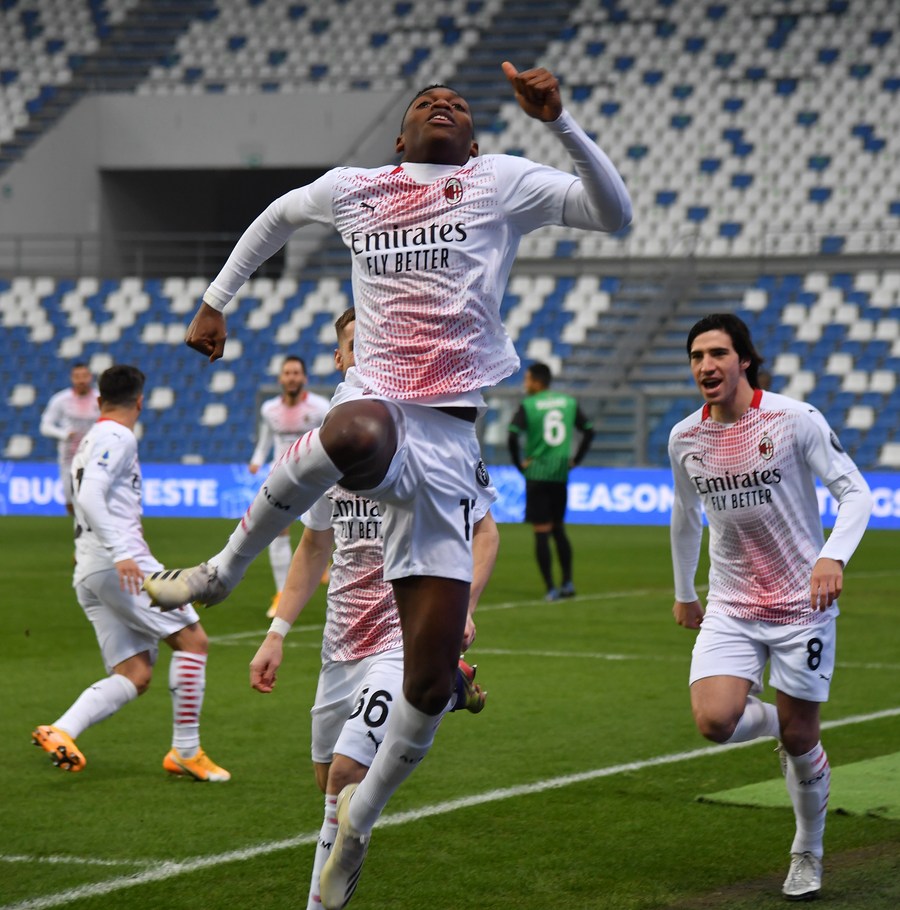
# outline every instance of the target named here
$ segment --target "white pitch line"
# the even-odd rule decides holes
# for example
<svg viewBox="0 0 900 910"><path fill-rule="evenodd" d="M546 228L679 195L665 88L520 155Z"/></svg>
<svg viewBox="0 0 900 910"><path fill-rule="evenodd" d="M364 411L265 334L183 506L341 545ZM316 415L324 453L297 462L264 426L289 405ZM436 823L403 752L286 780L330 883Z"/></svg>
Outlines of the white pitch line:
<svg viewBox="0 0 900 910"><path fill-rule="evenodd" d="M643 597L653 594L659 594L659 590L648 589L611 592L604 592L582 595L567 599L563 604L598 601L614 600L632 597ZM209 636L210 643L227 644L239 643L247 639L263 639L266 633L265 629ZM513 609L526 606L546 606L547 602L543 598L537 599L483 604L478 607L478 613ZM294 625L294 631L314 632L322 630L323 625L319 624ZM560 602L554 602L554 608L561 606Z"/></svg>
<svg viewBox="0 0 900 910"><path fill-rule="evenodd" d="M211 643L224 644L249 639L262 641L266 634L267 629L260 629L256 630L232 633L221 635L210 635L209 639ZM304 632L322 632L323 626L319 624L293 625L293 631Z"/></svg>
<svg viewBox="0 0 900 910"><path fill-rule="evenodd" d="M154 861L125 859L120 860L100 859L88 857L64 856L5 855L0 854L0 862L12 864L26 863L30 864L35 863L57 865L75 865L113 867L123 866L130 867L149 867L155 865Z"/></svg>
<svg viewBox="0 0 900 910"><path fill-rule="evenodd" d="M688 658L683 654L667 655L663 657L638 654L624 654L587 652L552 651L501 649L485 648L477 648L478 655L528 657L570 659L577 658L594 660L617 661L651 660L655 662L663 661L686 662Z"/></svg>
<svg viewBox="0 0 900 910"><path fill-rule="evenodd" d="M544 792L607 777L719 754L757 744L762 740L754 740L749 742L710 746L607 767L463 797L405 812L386 815L378 821L377 828L392 827L476 806ZM79 899L105 895L129 888L170 878L295 847L314 844L318 836L318 831L221 854L195 857L182 861L162 861L139 873L81 886L61 892L1 906L0 910L49 910ZM892 717L900 716L900 707L822 722L823 730Z"/></svg>
<svg viewBox="0 0 900 910"><path fill-rule="evenodd" d="M683 662L687 659L684 654L675 653L668 655L623 654L594 652L523 650L481 647L474 648L479 655L506 657L532 657L544 659L580 659L610 661L627 661L650 660L657 662ZM210 640L218 645L229 646L241 645L245 639L263 640L265 630L235 633L217 638L211 636ZM835 666L839 669L900 671L900 664L873 662L846 662L838 661ZM285 643L285 648L303 648L321 650L321 644L318 640L293 638ZM319 626L294 627L302 631L321 631Z"/></svg>

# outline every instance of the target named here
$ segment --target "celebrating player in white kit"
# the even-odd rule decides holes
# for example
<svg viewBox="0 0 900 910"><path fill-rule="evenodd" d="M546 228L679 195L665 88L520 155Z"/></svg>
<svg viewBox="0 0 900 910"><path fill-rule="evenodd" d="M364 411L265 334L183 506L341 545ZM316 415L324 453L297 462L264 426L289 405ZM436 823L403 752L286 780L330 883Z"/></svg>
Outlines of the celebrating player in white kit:
<svg viewBox="0 0 900 910"><path fill-rule="evenodd" d="M89 366L84 363L77 363L72 366L70 374L71 386L56 393L49 400L41 416L40 434L57 440L57 458L66 511L73 515L71 469L72 459L82 439L98 419L100 411L97 401L97 393Z"/></svg>
<svg viewBox="0 0 900 910"><path fill-rule="evenodd" d="M760 361L745 323L733 314L715 314L698 321L689 332L687 348L693 375L706 404L672 429L668 446L676 488L670 529L676 594L673 613L680 626L700 630L694 646L690 676L692 709L699 732L714 742L743 742L767 735L779 739L796 820L790 868L782 893L790 900L810 900L820 891L825 820L831 771L820 738L820 703L827 701L835 660L835 624L846 565L864 533L872 507L868 485L821 414L810 405L756 387ZM710 531L710 573L706 612L697 595L694 582L702 538L701 507L706 510ZM838 515L827 543L824 539L815 484L818 476L838 502ZM767 660L778 707L757 698Z"/></svg>
<svg viewBox="0 0 900 910"><path fill-rule="evenodd" d="M141 472L134 428L143 407L144 374L134 366L116 365L103 372L99 378L100 419L84 437L73 460L76 562L73 582L79 603L92 624L109 675L89 686L56 722L35 728L32 741L49 753L55 766L70 772L81 772L87 762L75 742L84 730L118 711L149 688L161 639L174 649L168 675L173 707L172 745L162 764L171 773L205 781L228 781L231 774L211 761L200 747L199 722L205 687L208 640L193 607L187 604L167 613L151 607L149 597L140 590L145 574L161 568L144 539L141 521Z"/></svg>
<svg viewBox="0 0 900 910"><path fill-rule="evenodd" d="M383 504L385 578L393 583L404 640L404 684L371 769L359 785L345 787L338 801L339 832L320 881L325 910L338 910L349 901L358 881L373 826L391 796L426 755L455 682L472 581L472 512L489 479L481 461L474 420L484 404L481 392L518 370L519 360L499 315L501 301L521 236L544 225L559 224L595 231L618 231L630 223L632 203L612 163L563 108L556 78L544 68L522 72L506 61L502 68L523 111L543 123L570 156L574 175L508 154L479 157L467 101L449 86L431 86L418 93L407 108L396 145L402 163L373 169L338 168L274 201L243 234L188 329L187 343L214 361L223 355L226 333L223 309L257 266L276 252L298 227L319 222L335 226L351 254L356 323L356 364L339 388L323 426L300 439L276 465L223 551L199 566L151 575L144 584L156 602L166 607L189 599L211 604L223 600L269 541L335 483Z"/></svg>
<svg viewBox="0 0 900 910"><path fill-rule="evenodd" d="M392 705L402 690L402 635L392 588L384 579L380 504L334 485L302 518L305 527L294 557L275 619L250 665L250 684L260 692L272 692L283 657L283 639L316 589L319 577L334 548L334 567L329 581L326 623L323 636L322 664L312 717L312 756L317 782L325 797L325 814L314 860L307 910L320 910L319 877L337 831L336 806L338 794L345 785L362 781L380 745ZM494 497L494 489L476 505L473 544L474 569L468 623L461 648L467 649L475 638L474 608L495 564L499 537L494 519L486 511ZM485 694L474 681L475 669L461 659L455 695L447 705L447 711L465 709L478 714L484 706ZM354 362L354 309L345 311L335 323L338 344L335 354L335 366L344 373Z"/></svg>
<svg viewBox="0 0 900 910"><path fill-rule="evenodd" d="M250 474L256 474L274 448L274 460L278 460L300 436L321 424L330 406L327 399L306 389L307 379L306 365L301 357L290 355L284 359L279 373L280 395L266 400L260 408L260 420L257 444L249 465ZM275 615L279 598L286 580L292 556L290 525L277 535L269 545L268 552L276 588L276 592L266 614L270 617Z"/></svg>

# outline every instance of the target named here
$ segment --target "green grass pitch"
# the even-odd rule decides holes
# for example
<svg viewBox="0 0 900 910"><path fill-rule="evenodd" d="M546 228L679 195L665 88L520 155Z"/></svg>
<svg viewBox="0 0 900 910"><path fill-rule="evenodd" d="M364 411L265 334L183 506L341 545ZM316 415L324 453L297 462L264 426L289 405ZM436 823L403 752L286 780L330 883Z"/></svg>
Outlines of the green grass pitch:
<svg viewBox="0 0 900 910"><path fill-rule="evenodd" d="M577 598L544 604L528 527L503 525L497 569L476 616L479 636L469 654L489 695L483 714L447 717L429 757L392 799L374 838L353 909L620 910L778 907L793 827L790 811L700 804L696 796L774 777L779 772L770 742L723 750L701 740L691 720L686 680L693 634L674 625L667 529L569 526L575 550ZM2 518L0 710L0 910L63 907L79 910L133 906L146 910L274 910L303 907L322 805L309 764L309 714L318 668L325 593L321 590L291 633L276 692L266 697L249 689L247 666L268 624L264 616L273 583L263 555L228 602L201 613L212 642L202 726L203 746L234 775L227 785L205 785L167 777L160 765L171 740L166 648L149 693L79 738L89 764L81 774L60 773L28 739L34 725L52 722L103 670L92 632L71 591L72 537L67 519ZM897 632L900 535L870 531L847 572L838 631L838 661L823 739L834 766L900 750L900 647ZM827 826L823 907L880 910L900 906L900 822L832 813ZM147 519L146 534L156 555L168 566L192 564L220 549L233 521Z"/></svg>

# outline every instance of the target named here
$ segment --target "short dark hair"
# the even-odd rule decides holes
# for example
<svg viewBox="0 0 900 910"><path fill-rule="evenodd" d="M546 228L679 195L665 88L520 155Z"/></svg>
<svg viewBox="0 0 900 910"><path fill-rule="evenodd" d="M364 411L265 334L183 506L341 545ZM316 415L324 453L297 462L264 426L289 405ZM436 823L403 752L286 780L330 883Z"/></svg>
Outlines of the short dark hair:
<svg viewBox="0 0 900 910"><path fill-rule="evenodd" d="M759 369L764 359L754 347L749 328L744 321L734 314L730 313L709 314L696 322L689 332L686 347L689 358L691 354L692 343L697 336L706 332L718 330L726 333L730 337L735 351L741 360L749 360L749 364L746 370L746 376L751 387L758 388L758 375Z"/></svg>
<svg viewBox="0 0 900 910"><path fill-rule="evenodd" d="M528 366L526 372L530 374L533 379L545 387L550 387L552 380L552 373L550 368L547 364L540 362L536 362Z"/></svg>
<svg viewBox="0 0 900 910"><path fill-rule="evenodd" d="M145 382L145 374L135 366L118 364L110 367L101 373L98 382L98 389L101 399L107 404L117 406L126 406L136 404L138 397L142 394Z"/></svg>
<svg viewBox="0 0 900 910"><path fill-rule="evenodd" d="M341 334L348 324L355 321L355 308L351 306L342 313L335 322L334 326L338 340L340 340Z"/></svg>
<svg viewBox="0 0 900 910"><path fill-rule="evenodd" d="M405 128L405 121L408 113L413 104L418 98L434 89L440 88L449 90L461 98L463 97L457 89L449 85L439 83L436 83L420 88L410 100L405 110L401 121L400 132L402 134ZM474 123L473 119L473 128L472 139L475 137Z"/></svg>
<svg viewBox="0 0 900 910"><path fill-rule="evenodd" d="M306 364L303 358L297 355L288 355L283 359L279 372L289 362L299 362L305 374L307 370Z"/></svg>

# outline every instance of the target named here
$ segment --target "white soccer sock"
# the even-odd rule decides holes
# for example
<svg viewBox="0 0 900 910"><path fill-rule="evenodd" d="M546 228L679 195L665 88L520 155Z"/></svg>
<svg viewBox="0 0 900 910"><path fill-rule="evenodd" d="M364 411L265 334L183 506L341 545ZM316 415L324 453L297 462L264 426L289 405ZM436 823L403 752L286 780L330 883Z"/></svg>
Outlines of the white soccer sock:
<svg viewBox="0 0 900 910"><path fill-rule="evenodd" d="M364 834L370 831L392 795L424 758L432 744L436 730L446 710L438 715L428 715L413 707L401 692L392 706L384 739L367 774L354 793L349 805L349 818L351 826L358 832Z"/></svg>
<svg viewBox="0 0 900 910"><path fill-rule="evenodd" d="M793 804L796 822L796 833L791 849L792 853L810 852L821 859L823 852L823 842L827 808L830 791L830 764L820 741L814 748L804 755L795 757L787 754L786 785Z"/></svg>
<svg viewBox="0 0 900 910"><path fill-rule="evenodd" d="M289 535L279 535L269 544L268 552L276 588L278 592L282 591L285 585L293 554L292 550L291 539Z"/></svg>
<svg viewBox="0 0 900 910"><path fill-rule="evenodd" d="M169 670L169 687L172 699L173 713L173 727L172 746L177 749L180 755L187 758L194 756L200 747L199 721L205 690L207 655L182 651L173 651Z"/></svg>
<svg viewBox="0 0 900 910"><path fill-rule="evenodd" d="M330 855L338 827L336 812L337 794L326 794L324 818L320 832L315 853L308 900L307 910L323 910L320 895L320 876L322 868Z"/></svg>
<svg viewBox="0 0 900 910"><path fill-rule="evenodd" d="M343 476L343 472L335 466L322 445L317 427L298 439L278 461L265 481L223 550L207 561L217 567L220 578L229 586L235 586L252 562L275 537L313 504L325 491Z"/></svg>
<svg viewBox="0 0 900 910"><path fill-rule="evenodd" d="M778 738L780 734L780 728L776 707L749 694L747 698L744 712L738 722L732 735L726 742L735 743L748 741L765 736Z"/></svg>
<svg viewBox="0 0 900 910"><path fill-rule="evenodd" d="M71 706L53 725L60 728L72 738L77 739L84 730L114 714L126 704L138 697L137 688L131 680L120 674L114 673L88 687Z"/></svg>

